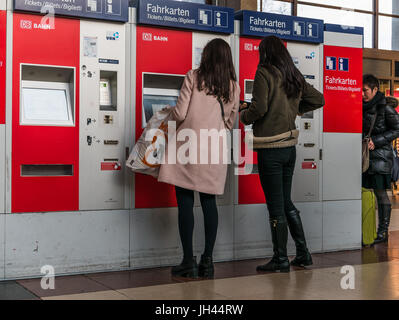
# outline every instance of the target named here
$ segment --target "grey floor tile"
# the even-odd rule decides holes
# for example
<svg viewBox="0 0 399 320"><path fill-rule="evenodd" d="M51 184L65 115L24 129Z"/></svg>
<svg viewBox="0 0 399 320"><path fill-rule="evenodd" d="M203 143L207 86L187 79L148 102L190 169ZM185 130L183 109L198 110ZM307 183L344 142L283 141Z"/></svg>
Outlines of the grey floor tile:
<svg viewBox="0 0 399 320"><path fill-rule="evenodd" d="M8 281L4 282L0 282L0 300L40 300L38 297L26 289L24 287L13 281Z"/></svg>

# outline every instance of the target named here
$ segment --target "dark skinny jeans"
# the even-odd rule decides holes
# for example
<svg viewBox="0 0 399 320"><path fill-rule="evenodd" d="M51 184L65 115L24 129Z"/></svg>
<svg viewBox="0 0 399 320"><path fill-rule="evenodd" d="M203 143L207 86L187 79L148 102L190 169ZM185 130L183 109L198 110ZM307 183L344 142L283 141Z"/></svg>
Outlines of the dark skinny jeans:
<svg viewBox="0 0 399 320"><path fill-rule="evenodd" d="M194 216L193 212L194 200L194 191L175 186L178 209L178 218L179 232L182 244L184 256L184 259L189 259L193 257L193 244ZM200 193L200 201L204 217L205 239L205 245L204 256L212 257L214 246L216 240L218 224L218 214L215 195Z"/></svg>
<svg viewBox="0 0 399 320"><path fill-rule="evenodd" d="M269 218L270 220L279 218L284 220L285 213L296 209L292 202L291 197L292 180L294 172L296 157L296 146L283 148L259 149L258 152L258 158L259 176L265 196L269 213Z"/></svg>

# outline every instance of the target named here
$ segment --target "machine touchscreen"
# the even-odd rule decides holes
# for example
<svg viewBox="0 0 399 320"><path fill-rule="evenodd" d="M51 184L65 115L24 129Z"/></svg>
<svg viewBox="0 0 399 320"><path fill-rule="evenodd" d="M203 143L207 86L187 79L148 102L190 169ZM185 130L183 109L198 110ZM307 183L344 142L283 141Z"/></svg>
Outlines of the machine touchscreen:
<svg viewBox="0 0 399 320"><path fill-rule="evenodd" d="M146 127L147 123L156 112L161 110L167 106L176 106L177 101L178 97L176 96L166 96L148 95L144 95L143 98L143 128Z"/></svg>

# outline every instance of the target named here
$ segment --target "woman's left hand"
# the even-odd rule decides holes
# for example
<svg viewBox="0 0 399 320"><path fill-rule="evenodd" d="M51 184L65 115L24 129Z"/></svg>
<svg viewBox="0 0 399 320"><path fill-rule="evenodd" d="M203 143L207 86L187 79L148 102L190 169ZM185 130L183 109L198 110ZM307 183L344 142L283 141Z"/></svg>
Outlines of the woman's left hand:
<svg viewBox="0 0 399 320"><path fill-rule="evenodd" d="M239 111L241 111L247 108L248 108L248 104L246 103L242 103L241 105L240 103Z"/></svg>
<svg viewBox="0 0 399 320"><path fill-rule="evenodd" d="M369 150L374 150L375 148L375 146L372 140L370 138L369 145L368 146Z"/></svg>

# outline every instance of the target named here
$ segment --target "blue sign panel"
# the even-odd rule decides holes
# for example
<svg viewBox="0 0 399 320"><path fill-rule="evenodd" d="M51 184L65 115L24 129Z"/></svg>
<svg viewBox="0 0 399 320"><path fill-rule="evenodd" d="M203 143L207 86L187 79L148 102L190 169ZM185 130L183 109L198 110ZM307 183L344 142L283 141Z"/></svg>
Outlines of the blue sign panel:
<svg viewBox="0 0 399 320"><path fill-rule="evenodd" d="M48 14L54 13L56 15L60 15L85 18L126 22L128 21L128 8L129 0L14 0L14 10Z"/></svg>
<svg viewBox="0 0 399 320"><path fill-rule="evenodd" d="M349 59L347 58L339 58L339 71L343 71L348 72L349 70Z"/></svg>
<svg viewBox="0 0 399 320"><path fill-rule="evenodd" d="M337 69L337 62L336 57L331 57L327 56L326 59L326 70L336 71Z"/></svg>
<svg viewBox="0 0 399 320"><path fill-rule="evenodd" d="M322 43L324 38L323 29L324 31L324 24L323 20L311 19L293 16L283 15L282 15L244 10L236 13L236 19L241 21L241 35L262 37L272 35L278 36L282 39L306 42Z"/></svg>
<svg viewBox="0 0 399 320"><path fill-rule="evenodd" d="M138 4L138 23L141 24L158 25L168 27L173 27L221 33L234 33L234 11L232 8L220 7L185 2L158 0L141 0Z"/></svg>
<svg viewBox="0 0 399 320"><path fill-rule="evenodd" d="M362 27L358 27L341 25L329 24L325 24L324 30L330 32L336 32L354 34L363 35L364 33L364 28Z"/></svg>

